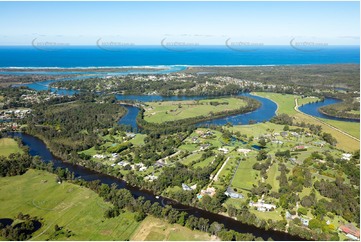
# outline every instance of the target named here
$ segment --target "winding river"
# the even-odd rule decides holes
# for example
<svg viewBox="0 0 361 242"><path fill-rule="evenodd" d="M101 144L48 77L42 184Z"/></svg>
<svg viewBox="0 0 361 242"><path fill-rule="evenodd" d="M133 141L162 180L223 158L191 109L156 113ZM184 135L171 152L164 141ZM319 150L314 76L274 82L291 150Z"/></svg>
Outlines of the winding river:
<svg viewBox="0 0 361 242"><path fill-rule="evenodd" d="M208 212L204 210L189 206L186 206L172 200L161 197L157 198L151 191L142 190L138 188L130 186L124 181L108 175L96 172L84 167L64 162L53 156L44 143L39 139L33 136L22 133L12 132L11 136L21 138L22 142L30 148L30 154L34 156L38 155L46 162L52 161L55 167L66 168L75 174L75 177L80 177L88 181L95 180L99 180L103 183L108 184L116 183L118 187L127 189L136 197L142 196L153 202L158 202L163 206L170 204L175 208L181 210L185 210L191 215L208 219L211 223L215 221L224 224L226 228L231 229L243 233L250 233L265 240L271 238L274 240L301 240L301 238L277 231L260 229L254 226L247 225L225 216ZM240 114L211 120L199 123L199 125L223 125L227 123L231 123L235 125L242 124L248 124L251 120L255 122L261 122L270 120L275 114L277 106L274 102L268 99L246 93L243 93L239 95L251 97L261 102L261 107L254 111L244 114ZM200 96L177 96L165 97L157 95L116 95L118 100L127 100L147 102L154 101L170 101L203 99L208 97ZM126 115L119 120L119 124L129 125L136 131L137 125L135 120L139 112L139 108L128 105L122 105L128 109ZM49 88L49 84L57 80L49 80L49 81L27 84L29 88L40 91L43 90L49 90L64 95L72 95L78 92L74 90L65 90ZM337 102L336 100L326 99L324 102L309 104L300 107L301 111L317 117L322 117L317 109L321 106ZM169 68L168 73L175 71L180 71L180 67ZM136 74L128 72L118 75ZM152 74L165 74L160 72L156 73L152 72ZM80 76L74 79L84 78L84 76ZM95 75L88 75L89 79ZM75 77L64 79L65 80L73 79Z"/></svg>
<svg viewBox="0 0 361 242"><path fill-rule="evenodd" d="M354 119L345 118L341 118L324 114L318 110L320 109L318 108L325 106L333 104L342 102L343 101L338 99L332 98L325 98L325 100L320 102L316 102L307 104L299 107L299 110L309 115L321 118L335 120L339 121L354 122L360 122L360 120Z"/></svg>
<svg viewBox="0 0 361 242"><path fill-rule="evenodd" d="M125 181L105 174L99 173L84 167L61 161L58 157L53 156L43 141L33 136L22 133L14 132L9 134L13 137L18 137L22 139L23 144L29 147L30 149L29 153L33 156L39 156L46 162L52 161L55 167L67 168L69 171L74 172L76 178L81 178L87 181L99 180L103 183L110 185L114 183L118 185L118 188L124 188L130 191L135 198L142 196L147 200L154 202L159 202L162 206L169 205L178 210L186 211L188 214L209 219L210 223L215 222L224 224L226 228L234 230L241 233L252 233L254 236L261 237L265 240L271 238L274 240L283 240L287 241L292 240L301 240L301 238L282 232L262 229L242 223L231 218L193 207L183 205L173 200L162 197L157 198L151 191L143 190L136 187L129 186Z"/></svg>

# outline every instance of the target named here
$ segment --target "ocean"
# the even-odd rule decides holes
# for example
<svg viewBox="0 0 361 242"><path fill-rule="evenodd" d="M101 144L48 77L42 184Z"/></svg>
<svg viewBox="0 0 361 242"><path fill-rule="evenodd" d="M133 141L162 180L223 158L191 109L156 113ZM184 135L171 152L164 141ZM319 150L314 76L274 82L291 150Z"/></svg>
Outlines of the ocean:
<svg viewBox="0 0 361 242"><path fill-rule="evenodd" d="M184 47L140 46L125 47L119 49L113 48L106 49L93 46L71 46L51 48L26 46L2 46L0 49L0 67L57 67L61 68L80 67L111 67L144 66L181 65L193 66L222 65L220 66L235 65L290 65L313 64L360 64L360 50L359 46L336 46L295 48L292 46L263 46L255 48L248 47L232 48L225 46L208 46Z"/></svg>

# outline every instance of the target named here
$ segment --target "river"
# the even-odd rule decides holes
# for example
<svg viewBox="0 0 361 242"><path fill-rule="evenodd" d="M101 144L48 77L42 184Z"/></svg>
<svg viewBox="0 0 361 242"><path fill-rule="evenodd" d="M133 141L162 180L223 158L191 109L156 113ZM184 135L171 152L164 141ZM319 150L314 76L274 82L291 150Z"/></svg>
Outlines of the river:
<svg viewBox="0 0 361 242"><path fill-rule="evenodd" d="M20 137L24 145L28 146L30 150L29 153L33 156L39 156L46 162L52 161L55 167L67 168L69 171L74 172L76 178L80 177L87 181L99 180L103 183L110 185L114 183L118 185L118 188L124 188L130 191L135 198L142 196L147 200L154 202L158 202L163 206L169 204L174 208L180 210L185 211L190 215L195 215L193 216L209 219L210 223L215 222L224 224L226 228L234 230L241 233L252 233L254 236L261 237L265 240L269 238L280 241L301 240L299 237L290 235L286 233L277 231L261 229L254 226L247 225L228 217L222 215L216 214L197 208L183 205L175 201L160 196L157 200L156 196L150 191L142 190L136 187L133 187L129 185L124 181L120 179L94 171L84 167L65 162L63 162L52 154L43 141L33 136L22 133L14 132L9 134L13 137Z"/></svg>
<svg viewBox="0 0 361 242"><path fill-rule="evenodd" d="M226 228L231 229L243 233L251 233L257 237L261 237L265 240L271 238L274 240L300 240L300 238L283 232L261 229L254 226L247 225L228 217L216 214L192 207L183 205L179 203L169 199L161 197L158 200L151 191L142 190L138 188L130 186L124 181L111 176L96 172L84 167L64 162L53 156L44 143L39 139L30 135L19 133L11 133L13 136L21 138L23 143L30 147L30 154L34 156L38 155L46 162L52 161L56 167L66 168L75 173L75 177L80 177L88 181L95 180L99 180L103 183L108 184L116 183L118 187L127 189L136 197L143 196L147 200L154 202L158 202L162 205L171 204L174 208L187 211L191 215L208 219L211 223L215 221L224 224ZM208 125L212 124L219 125L223 125L229 122L235 125L240 124L248 124L251 120L256 122L269 121L275 114L277 107L275 103L268 99L252 95L248 93L243 93L239 95L251 97L261 102L261 107L254 111L248 113L229 116L199 123L199 125ZM147 102L151 101L188 100L203 99L208 97L200 96L191 97L189 96L179 96L165 97L157 95L116 95L118 100L129 100ZM127 114L119 120L119 124L130 125L136 132L137 126L135 119L140 109L133 106L124 105L127 109ZM330 104L327 98L325 102L316 104L308 104L300 107L300 111L316 116L313 112L319 108L318 104L326 105ZM49 90L49 85L53 80L42 82L26 85L33 90ZM71 90L60 90L52 88L52 91L65 95L72 95L78 91Z"/></svg>
<svg viewBox="0 0 361 242"><path fill-rule="evenodd" d="M329 105L342 102L343 101L338 99L332 98L325 98L325 100L320 102L309 103L299 107L299 110L303 112L312 116L313 116L326 119L341 121L350 122L359 122L361 121L356 119L342 118L336 117L324 114L318 110L320 109L318 108Z"/></svg>

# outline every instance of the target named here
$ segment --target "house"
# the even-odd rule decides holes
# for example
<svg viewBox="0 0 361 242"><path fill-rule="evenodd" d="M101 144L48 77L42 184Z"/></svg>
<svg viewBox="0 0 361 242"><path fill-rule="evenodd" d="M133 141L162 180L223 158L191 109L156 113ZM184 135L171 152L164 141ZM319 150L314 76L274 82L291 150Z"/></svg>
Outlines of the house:
<svg viewBox="0 0 361 242"><path fill-rule="evenodd" d="M300 217L300 218L302 225L306 226L307 228L309 224L309 219L304 217Z"/></svg>
<svg viewBox="0 0 361 242"><path fill-rule="evenodd" d="M355 240L359 240L360 238L360 230L355 227L355 226L350 223L349 224L343 225L341 225L338 229L339 231L344 233L349 238Z"/></svg>
<svg viewBox="0 0 361 242"><path fill-rule="evenodd" d="M317 162L325 164L327 162L325 160L317 159L316 160Z"/></svg>
<svg viewBox="0 0 361 242"><path fill-rule="evenodd" d="M299 137L300 135L296 132L290 132L291 135L295 137Z"/></svg>
<svg viewBox="0 0 361 242"><path fill-rule="evenodd" d="M299 146L295 146L294 149L294 150L298 151L296 150L305 150L308 148L306 146L300 145Z"/></svg>
<svg viewBox="0 0 361 242"><path fill-rule="evenodd" d="M189 187L189 186L184 183L182 183L182 189L185 191L189 191L193 190L193 189Z"/></svg>
<svg viewBox="0 0 361 242"><path fill-rule="evenodd" d="M288 136L288 132L284 131L283 131L279 133L281 134L280 135L283 137L287 137Z"/></svg>
<svg viewBox="0 0 361 242"><path fill-rule="evenodd" d="M147 170L147 167L143 166L144 167L140 167L139 171L143 172L143 171Z"/></svg>
<svg viewBox="0 0 361 242"><path fill-rule="evenodd" d="M218 150L224 153L225 154L226 154L230 151L226 148L219 148Z"/></svg>
<svg viewBox="0 0 361 242"><path fill-rule="evenodd" d="M237 151L244 154L246 157L248 153L252 151L251 149L238 149Z"/></svg>
<svg viewBox="0 0 361 242"><path fill-rule="evenodd" d="M323 147L326 143L325 141L316 141L314 142L313 143L313 144L319 147Z"/></svg>
<svg viewBox="0 0 361 242"><path fill-rule="evenodd" d="M276 207L276 206L272 204L268 204L263 202L263 200L260 200L256 203L255 203L251 201L249 204L249 206L254 207L256 207L258 211L266 212L267 211L271 211L277 208Z"/></svg>
<svg viewBox="0 0 361 242"><path fill-rule="evenodd" d="M134 138L136 134L132 133L126 133L126 137L129 138Z"/></svg>
<svg viewBox="0 0 361 242"><path fill-rule="evenodd" d="M204 150L208 148L209 146L210 148L210 144L203 144L200 146L200 150Z"/></svg>
<svg viewBox="0 0 361 242"><path fill-rule="evenodd" d="M106 158L106 155L95 154L97 155L93 155L93 158L103 159Z"/></svg>
<svg viewBox="0 0 361 242"><path fill-rule="evenodd" d="M242 199L245 197L241 194L236 192L230 187L229 186L224 194L229 197L237 199Z"/></svg>
<svg viewBox="0 0 361 242"><path fill-rule="evenodd" d="M130 163L125 161L121 161L117 163L119 166L123 166L123 167L129 164Z"/></svg>
<svg viewBox="0 0 361 242"><path fill-rule="evenodd" d="M167 164L163 162L159 160L153 165L157 167L162 167L166 165Z"/></svg>
<svg viewBox="0 0 361 242"><path fill-rule="evenodd" d="M149 175L147 176L143 179L150 181L151 182L157 179L158 177L159 176Z"/></svg>
<svg viewBox="0 0 361 242"><path fill-rule="evenodd" d="M264 212L266 212L267 211L265 207L257 207L257 211Z"/></svg>
<svg viewBox="0 0 361 242"><path fill-rule="evenodd" d="M201 194L202 196L207 195L212 196L210 197L214 196L216 191L215 192L215 188L211 187L209 187L205 190L201 190Z"/></svg>
<svg viewBox="0 0 361 242"><path fill-rule="evenodd" d="M189 187L193 190L195 190L197 188L197 184L195 184Z"/></svg>
<svg viewBox="0 0 361 242"><path fill-rule="evenodd" d="M351 159L352 155L352 154L345 153L343 154L342 155L341 159L344 160L350 161L349 160Z"/></svg>
<svg viewBox="0 0 361 242"><path fill-rule="evenodd" d="M283 144L283 142L279 140L274 140L270 142L273 142L271 143L279 144Z"/></svg>
<svg viewBox="0 0 361 242"><path fill-rule="evenodd" d="M198 137L193 137L192 140L193 143L197 143L198 141Z"/></svg>
<svg viewBox="0 0 361 242"><path fill-rule="evenodd" d="M302 163L295 158L292 157L287 160L289 160L291 164L295 165L296 164L300 164Z"/></svg>
<svg viewBox="0 0 361 242"><path fill-rule="evenodd" d="M291 213L290 215L289 211L286 211L285 216L286 219L288 220L292 220L293 219Z"/></svg>

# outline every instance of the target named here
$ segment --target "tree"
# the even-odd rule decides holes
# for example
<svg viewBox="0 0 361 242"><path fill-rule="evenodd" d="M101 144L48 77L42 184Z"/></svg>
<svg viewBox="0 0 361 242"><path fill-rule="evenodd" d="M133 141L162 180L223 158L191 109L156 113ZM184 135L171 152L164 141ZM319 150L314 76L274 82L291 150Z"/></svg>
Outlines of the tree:
<svg viewBox="0 0 361 242"><path fill-rule="evenodd" d="M267 151L263 149L259 151L257 155L257 159L258 161L263 160L265 160L267 157Z"/></svg>
<svg viewBox="0 0 361 242"><path fill-rule="evenodd" d="M265 139L264 138L260 138L262 139L259 139L259 144L264 147L264 145L265 147L267 143Z"/></svg>

